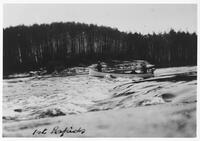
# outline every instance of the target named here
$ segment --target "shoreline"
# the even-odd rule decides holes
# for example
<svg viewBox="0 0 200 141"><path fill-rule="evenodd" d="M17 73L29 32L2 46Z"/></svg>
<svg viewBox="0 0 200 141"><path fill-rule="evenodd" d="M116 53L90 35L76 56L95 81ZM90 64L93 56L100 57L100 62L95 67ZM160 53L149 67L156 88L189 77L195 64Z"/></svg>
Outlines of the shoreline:
<svg viewBox="0 0 200 141"><path fill-rule="evenodd" d="M57 126L61 129L68 127L81 128L85 129L85 133L81 134L73 134L65 133L62 137L196 137L196 103L189 104L164 104L131 108L116 110L103 111L83 113L78 115L70 115L51 118L42 119L29 121L23 121L16 123L3 123L3 137L60 137L60 134L49 134L51 133L43 134L39 134L33 135L33 132L37 129L45 129L51 130Z"/></svg>

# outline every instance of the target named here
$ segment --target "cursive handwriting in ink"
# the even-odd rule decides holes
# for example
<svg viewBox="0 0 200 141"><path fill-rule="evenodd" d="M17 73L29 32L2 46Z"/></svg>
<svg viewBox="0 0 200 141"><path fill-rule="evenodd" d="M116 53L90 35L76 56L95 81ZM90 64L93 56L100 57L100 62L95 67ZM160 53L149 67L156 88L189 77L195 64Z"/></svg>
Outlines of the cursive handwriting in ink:
<svg viewBox="0 0 200 141"><path fill-rule="evenodd" d="M62 137L66 134L73 133L71 134L81 133L79 134L84 134L86 131L87 130L80 127L79 128L75 128L72 126L63 128L63 129L58 126L56 126L51 129L43 128L45 129L35 129L32 134L35 135L40 135L53 134L60 135L58 136Z"/></svg>
<svg viewBox="0 0 200 141"><path fill-rule="evenodd" d="M60 129L59 126L55 126L57 127L54 127L50 133L53 134L60 134L60 138L61 137L66 133L81 133L81 134L85 133L85 129L82 129L81 127L77 129L75 129L71 126L72 127L67 127L64 129Z"/></svg>
<svg viewBox="0 0 200 141"><path fill-rule="evenodd" d="M46 128L42 130L37 129L36 128L32 134L34 135L37 134L47 134L47 129Z"/></svg>

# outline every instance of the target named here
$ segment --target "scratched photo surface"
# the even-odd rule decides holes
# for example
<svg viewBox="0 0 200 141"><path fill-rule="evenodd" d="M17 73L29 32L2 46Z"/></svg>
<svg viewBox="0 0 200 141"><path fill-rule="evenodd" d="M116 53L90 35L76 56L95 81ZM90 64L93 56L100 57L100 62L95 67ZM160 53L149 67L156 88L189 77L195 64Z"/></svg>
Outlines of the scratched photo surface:
<svg viewBox="0 0 200 141"><path fill-rule="evenodd" d="M3 90L2 137L9 137L123 137L196 137L196 115L197 93L197 4L191 4L46 4L10 4L3 4Z"/></svg>

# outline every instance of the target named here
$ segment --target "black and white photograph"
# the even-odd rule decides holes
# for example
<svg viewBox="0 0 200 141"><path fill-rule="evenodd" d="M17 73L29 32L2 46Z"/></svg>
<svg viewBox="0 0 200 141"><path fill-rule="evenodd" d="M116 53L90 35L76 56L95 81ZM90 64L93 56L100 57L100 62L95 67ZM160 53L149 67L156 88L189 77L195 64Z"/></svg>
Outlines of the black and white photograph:
<svg viewBox="0 0 200 141"><path fill-rule="evenodd" d="M3 37L2 50L2 138L14 137L49 138L55 137L60 138L121 138L197 138L197 132L197 19L198 3L3 3L2 33Z"/></svg>

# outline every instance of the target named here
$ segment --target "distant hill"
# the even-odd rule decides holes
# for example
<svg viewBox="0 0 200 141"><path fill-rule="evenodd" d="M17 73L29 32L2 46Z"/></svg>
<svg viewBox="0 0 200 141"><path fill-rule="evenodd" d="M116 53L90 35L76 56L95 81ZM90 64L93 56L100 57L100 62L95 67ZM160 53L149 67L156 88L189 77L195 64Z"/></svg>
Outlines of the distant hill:
<svg viewBox="0 0 200 141"><path fill-rule="evenodd" d="M175 32L173 29L167 33L148 35L144 35L137 33L130 33L120 32L118 29L90 24L90 25L81 23L69 22L65 23L61 23L43 24L39 25L35 24L31 26L26 26L22 25L3 29L3 73L7 74L15 72L20 72L32 70L36 70L42 67L48 67L46 66L50 61L59 62L65 66L71 66L81 64L86 64L93 63L98 60L109 60L113 59L124 60L131 60L135 59L146 60L153 64L163 67L174 66L193 65L197 65L197 37L196 33L180 32Z"/></svg>

